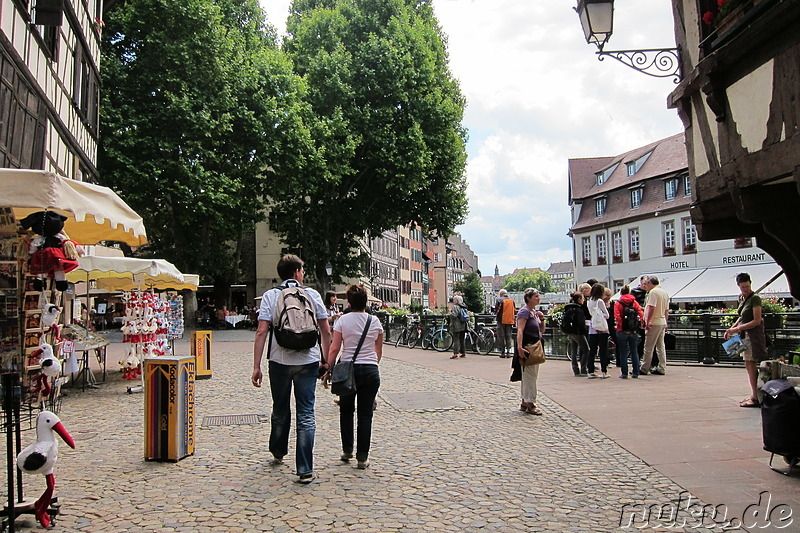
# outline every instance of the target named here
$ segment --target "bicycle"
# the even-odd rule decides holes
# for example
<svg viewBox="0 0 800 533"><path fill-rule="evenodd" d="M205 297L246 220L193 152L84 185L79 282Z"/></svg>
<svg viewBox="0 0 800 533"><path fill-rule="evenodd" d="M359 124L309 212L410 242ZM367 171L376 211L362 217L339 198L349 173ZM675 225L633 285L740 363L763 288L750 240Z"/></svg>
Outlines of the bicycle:
<svg viewBox="0 0 800 533"><path fill-rule="evenodd" d="M428 329L423 339L422 344L423 349L427 349L431 347L439 352L443 352L449 350L453 342L452 334L447 329L447 318L444 318L440 324Z"/></svg>
<svg viewBox="0 0 800 533"><path fill-rule="evenodd" d="M395 347L399 347L401 345L405 345L409 348L414 348L422 335L422 326L418 319L412 319L411 323L408 325L398 337L395 343Z"/></svg>
<svg viewBox="0 0 800 533"><path fill-rule="evenodd" d="M483 323L477 323L475 328L472 327L471 322L468 322L465 338L465 347L472 350L476 351L482 355L487 355L494 348L495 340L495 333Z"/></svg>

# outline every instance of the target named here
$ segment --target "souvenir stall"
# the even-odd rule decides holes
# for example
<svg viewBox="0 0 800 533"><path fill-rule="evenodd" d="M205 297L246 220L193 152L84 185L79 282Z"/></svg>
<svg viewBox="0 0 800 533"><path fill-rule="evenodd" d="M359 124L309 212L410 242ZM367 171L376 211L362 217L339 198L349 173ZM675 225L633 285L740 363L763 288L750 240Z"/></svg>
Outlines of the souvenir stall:
<svg viewBox="0 0 800 533"><path fill-rule="evenodd" d="M122 257L107 257L85 256L79 259L77 268L68 275L68 280L73 282L86 281L87 287L91 281L100 289L122 291L125 310L122 324L123 342L127 344L126 355L119 363L125 380L141 381L143 360L147 358L173 354L173 340L183 336L183 301L180 295L159 294L154 291L179 290L185 289L196 290L198 278L190 275L185 276L173 265L165 260ZM141 392L142 384L127 388L129 393Z"/></svg>
<svg viewBox="0 0 800 533"><path fill-rule="evenodd" d="M61 325L65 320L66 274L75 268L82 245L93 245L103 241L118 241L134 246L144 245L147 239L141 218L110 189L61 177L46 171L0 169L0 395L3 415L2 432L6 437L7 505L2 511L3 521L0 529L14 530L15 517L22 513L34 513L40 524L46 527L59 510L51 501L54 480L51 463L45 470L31 468L28 461L33 445L22 450L22 432L36 427L37 446L51 440L55 430L70 446L75 445L54 414L59 410L62 360L61 347ZM46 475L47 491L35 502L24 497L23 478L20 472Z"/></svg>

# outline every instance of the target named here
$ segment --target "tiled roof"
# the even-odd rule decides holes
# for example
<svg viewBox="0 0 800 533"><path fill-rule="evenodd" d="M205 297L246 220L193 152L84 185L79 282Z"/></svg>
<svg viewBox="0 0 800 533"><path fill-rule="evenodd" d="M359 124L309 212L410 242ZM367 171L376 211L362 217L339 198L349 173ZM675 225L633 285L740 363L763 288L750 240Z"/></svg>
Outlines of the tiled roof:
<svg viewBox="0 0 800 533"><path fill-rule="evenodd" d="M573 263L570 261L564 262L551 263L550 267L546 270L549 274L572 273L574 269Z"/></svg>
<svg viewBox="0 0 800 533"><path fill-rule="evenodd" d="M569 159L569 184L571 195L570 201L598 195L620 187L628 187L635 183L655 177L686 170L688 166L688 162L683 132L667 138L613 157L607 157L576 159ZM651 155L634 176L627 176L627 167L625 163L634 161L651 151ZM618 163L620 163L610 177L601 185L596 185L596 174Z"/></svg>
<svg viewBox="0 0 800 533"><path fill-rule="evenodd" d="M679 185L676 197L671 200L666 200L663 178L685 175L688 169L683 133L682 133L614 157L612 163L621 163L610 177L601 185L597 187L595 173L603 170L611 165L599 166L593 169L582 165L583 174L579 175L571 173L569 179L579 182L587 192L583 197L573 196L572 200L583 200L579 217L570 230L575 231L601 224L613 223L626 219L652 215L660 211L688 210L691 203L691 196L684 195L682 179ZM651 151L651 155L635 175L628 178L625 163L636 159ZM635 184L643 184L643 194L640 207L631 209L631 190ZM606 207L604 216L597 217L595 210L595 199L606 197Z"/></svg>

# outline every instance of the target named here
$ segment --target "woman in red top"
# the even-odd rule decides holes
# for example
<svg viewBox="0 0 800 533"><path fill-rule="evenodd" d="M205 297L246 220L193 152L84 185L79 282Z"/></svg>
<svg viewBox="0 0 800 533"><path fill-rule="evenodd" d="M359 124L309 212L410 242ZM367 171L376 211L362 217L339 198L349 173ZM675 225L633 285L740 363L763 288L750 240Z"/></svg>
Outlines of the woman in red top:
<svg viewBox="0 0 800 533"><path fill-rule="evenodd" d="M617 353L621 368L620 378L628 379L628 355L630 354L632 366L632 378L638 378L640 369L638 346L640 340L638 332L643 322L643 313L642 308L630 292L630 287L626 285L620 290L621 295L618 304L614 305L614 309L617 337Z"/></svg>

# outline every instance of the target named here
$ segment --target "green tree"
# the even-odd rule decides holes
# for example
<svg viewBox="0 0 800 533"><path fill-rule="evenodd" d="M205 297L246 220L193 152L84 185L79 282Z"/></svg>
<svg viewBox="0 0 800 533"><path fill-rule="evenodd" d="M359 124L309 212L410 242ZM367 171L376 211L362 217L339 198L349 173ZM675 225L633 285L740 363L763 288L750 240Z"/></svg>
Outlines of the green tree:
<svg viewBox="0 0 800 533"><path fill-rule="evenodd" d="M536 288L542 293L549 292L553 292L554 288L549 274L544 271L537 271L533 272L523 269L515 273L505 277L504 288L511 292L521 292L528 288Z"/></svg>
<svg viewBox="0 0 800 533"><path fill-rule="evenodd" d="M290 61L277 47L274 29L267 26L257 0L139 0L117 4L108 16L102 44L102 73L101 141L98 158L101 181L119 191L128 203L144 218L150 243L137 254L164 257L186 272L196 272L224 289L240 276L239 260L243 238L264 215L261 198L267 195L275 181L295 173L315 152L302 115L308 110L302 80L294 74Z"/></svg>
<svg viewBox="0 0 800 533"><path fill-rule="evenodd" d="M453 287L455 292L460 292L463 296L465 304L470 311L477 313L482 313L485 309L485 300L483 287L480 281L480 276L476 273L472 272L467 274L459 281L455 283Z"/></svg>
<svg viewBox="0 0 800 533"><path fill-rule="evenodd" d="M365 236L376 237L383 230L413 222L444 237L465 219L467 208L464 172L466 157L466 133L462 123L465 102L457 83L448 70L446 48L429 0L295 0L287 25L288 36L283 45L309 88L308 99L316 118L309 125L320 157L288 179L276 184L271 197L271 228L279 233L288 247L299 251L324 286L328 282L324 267L329 260L334 268L334 280L363 272L366 262Z"/></svg>

